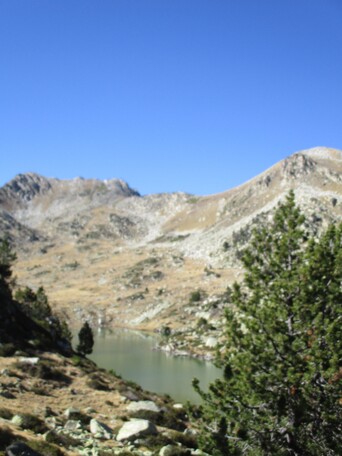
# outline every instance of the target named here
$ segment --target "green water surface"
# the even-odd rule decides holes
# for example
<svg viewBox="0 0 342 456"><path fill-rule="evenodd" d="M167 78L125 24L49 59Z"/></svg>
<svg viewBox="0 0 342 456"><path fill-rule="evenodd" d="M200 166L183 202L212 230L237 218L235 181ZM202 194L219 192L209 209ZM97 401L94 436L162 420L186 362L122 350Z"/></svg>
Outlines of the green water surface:
<svg viewBox="0 0 342 456"><path fill-rule="evenodd" d="M93 352L89 357L101 367L113 370L127 380L131 380L142 386L146 390L162 394L168 394L176 401L184 402L189 401L196 403L200 403L200 399L193 389L191 380L195 377L199 379L202 389L206 389L209 383L221 376L221 371L211 363L187 357L175 357L154 349L158 341L158 336L147 333L122 329L109 330L103 329L93 333L95 341Z"/></svg>

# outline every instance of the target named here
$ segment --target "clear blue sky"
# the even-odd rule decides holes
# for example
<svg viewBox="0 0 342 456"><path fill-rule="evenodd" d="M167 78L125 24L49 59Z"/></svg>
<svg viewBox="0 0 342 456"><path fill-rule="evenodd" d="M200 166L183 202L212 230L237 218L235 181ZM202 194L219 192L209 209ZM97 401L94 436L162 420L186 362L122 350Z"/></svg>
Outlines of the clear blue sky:
<svg viewBox="0 0 342 456"><path fill-rule="evenodd" d="M320 145L342 149L342 0L0 0L0 186L19 173L34 171L50 177L69 178L78 176L101 178L121 177L143 194L170 191L183 191L199 194L215 193L236 186L296 151Z"/></svg>

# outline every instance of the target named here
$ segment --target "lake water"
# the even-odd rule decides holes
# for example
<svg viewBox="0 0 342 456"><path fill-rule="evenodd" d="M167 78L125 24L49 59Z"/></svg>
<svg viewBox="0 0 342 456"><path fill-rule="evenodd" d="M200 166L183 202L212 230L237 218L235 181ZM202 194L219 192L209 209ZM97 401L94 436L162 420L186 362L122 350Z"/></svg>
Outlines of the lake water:
<svg viewBox="0 0 342 456"><path fill-rule="evenodd" d="M93 352L89 357L101 367L113 370L127 380L131 380L142 386L146 390L162 394L167 393L176 401L184 402L189 401L196 403L201 402L198 394L194 392L192 385L192 378L199 378L202 389L206 389L209 383L221 376L221 371L211 363L187 357L175 357L154 349L158 340L158 336L147 333L122 329L109 330L103 329L93 333L95 341Z"/></svg>

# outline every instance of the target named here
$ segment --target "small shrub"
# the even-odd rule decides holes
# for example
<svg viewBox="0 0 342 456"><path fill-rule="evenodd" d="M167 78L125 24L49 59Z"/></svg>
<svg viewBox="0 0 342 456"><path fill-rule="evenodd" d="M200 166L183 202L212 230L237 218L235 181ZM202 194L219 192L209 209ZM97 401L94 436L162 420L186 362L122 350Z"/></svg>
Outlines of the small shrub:
<svg viewBox="0 0 342 456"><path fill-rule="evenodd" d="M168 326L163 326L161 329L161 335L167 337L171 335L171 328Z"/></svg>
<svg viewBox="0 0 342 456"><path fill-rule="evenodd" d="M199 448L198 447L198 443L197 445L196 437L192 435L184 434L183 432L175 431L171 431L167 433L169 434L168 435L173 442L177 442L184 446L185 447L195 449Z"/></svg>
<svg viewBox="0 0 342 456"><path fill-rule="evenodd" d="M189 301L190 303L199 302L201 299L201 294L200 290L195 290L197 291L193 291L190 295Z"/></svg>
<svg viewBox="0 0 342 456"><path fill-rule="evenodd" d="M225 252L229 250L230 246L229 242L225 241L223 243L223 249Z"/></svg>
<svg viewBox="0 0 342 456"><path fill-rule="evenodd" d="M107 371L109 375L113 376L119 379L123 378L118 374L116 372L114 369L111 369Z"/></svg>
<svg viewBox="0 0 342 456"><path fill-rule="evenodd" d="M66 454L62 451L56 446L44 441L38 440L40 441L34 440L36 441L31 441L27 442L27 445L33 450L45 456L63 456Z"/></svg>
<svg viewBox="0 0 342 456"><path fill-rule="evenodd" d="M0 409L0 417L7 420L11 420L13 416L13 412L6 408L2 407Z"/></svg>
<svg viewBox="0 0 342 456"><path fill-rule="evenodd" d="M16 351L16 348L14 344L12 343L7 343L3 344L0 344L0 356L4 357L8 357L13 356Z"/></svg>
<svg viewBox="0 0 342 456"><path fill-rule="evenodd" d="M19 415L21 419L21 422L20 427L23 429L27 429L31 430L36 433L43 433L47 431L47 428L45 424L41 419L34 415L26 413Z"/></svg>
<svg viewBox="0 0 342 456"><path fill-rule="evenodd" d="M78 355L74 355L73 357L72 355L71 361L75 367L79 367L82 366L82 362L83 358L82 358Z"/></svg>
<svg viewBox="0 0 342 456"><path fill-rule="evenodd" d="M207 326L208 322L206 318L200 317L198 321L197 322L197 327L200 327Z"/></svg>
<svg viewBox="0 0 342 456"><path fill-rule="evenodd" d="M208 322L206 318L200 317L198 321L197 322L197 327L198 329L207 330L213 330L216 328Z"/></svg>

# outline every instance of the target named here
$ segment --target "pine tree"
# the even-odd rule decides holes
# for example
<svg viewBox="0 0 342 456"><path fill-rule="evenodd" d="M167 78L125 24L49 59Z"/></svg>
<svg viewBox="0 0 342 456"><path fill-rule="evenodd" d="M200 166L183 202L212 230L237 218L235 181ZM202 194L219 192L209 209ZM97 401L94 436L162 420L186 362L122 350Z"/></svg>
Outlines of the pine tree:
<svg viewBox="0 0 342 456"><path fill-rule="evenodd" d="M51 307L48 301L48 298L43 287L38 288L37 292L34 292L30 287L26 287L23 289L19 288L15 293L15 299L19 302L24 313L34 319L39 320L45 320L52 316L53 314Z"/></svg>
<svg viewBox="0 0 342 456"><path fill-rule="evenodd" d="M77 351L81 354L84 355L91 354L93 350L94 340L93 336L93 332L88 322L85 322L80 330L78 335L79 341L79 343L77 347Z"/></svg>
<svg viewBox="0 0 342 456"><path fill-rule="evenodd" d="M212 455L238 455L307 456L337 455L341 444L341 334L341 305L342 301L341 284L341 241L342 227L331 227L319 241L309 240L303 228L304 218L296 204L292 191L284 203L278 206L271 226L254 231L250 246L242 257L246 272L242 284L235 284L231 290L231 304L226 312L226 340L218 364L223 368L224 376L211 384L208 394L201 391L196 380L193 384L204 400L199 412L199 421L202 427L201 446Z"/></svg>
<svg viewBox="0 0 342 456"><path fill-rule="evenodd" d="M11 295L11 291L10 289L13 281L12 278L12 263L17 259L16 255L7 239L0 239L0 298L9 298Z"/></svg>

